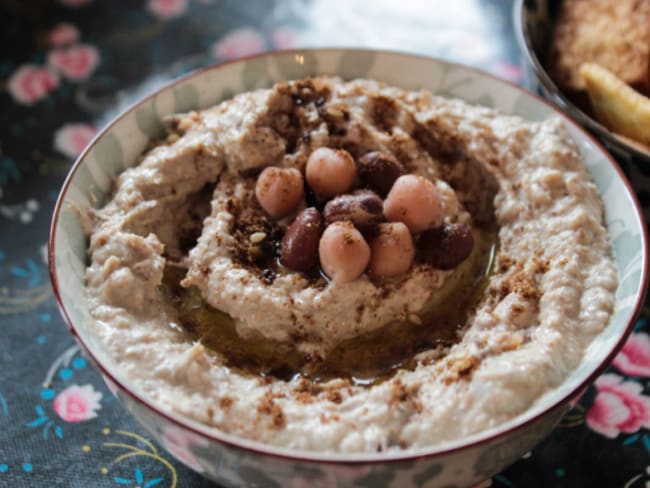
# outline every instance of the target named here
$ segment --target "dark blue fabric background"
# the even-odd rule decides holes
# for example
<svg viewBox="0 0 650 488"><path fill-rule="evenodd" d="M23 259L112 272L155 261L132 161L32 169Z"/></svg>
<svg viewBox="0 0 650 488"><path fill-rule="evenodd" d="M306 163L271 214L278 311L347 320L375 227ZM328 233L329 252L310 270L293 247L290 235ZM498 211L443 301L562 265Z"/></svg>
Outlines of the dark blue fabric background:
<svg viewBox="0 0 650 488"><path fill-rule="evenodd" d="M336 8L323 1L284 1L178 0L120 1L78 0L42 1L0 0L0 486L56 486L69 487L170 486L175 473L179 486L215 486L174 460L162 447L150 446L146 433L127 415L80 353L58 313L49 283L45 255L49 220L60 184L84 143L109 116L151 88L194 67L262 50L307 45L355 45L415 51L469 63L521 84L522 72L511 26L511 4L507 0L439 2L337 2ZM646 309L633 334L629 351L638 363L633 370L623 359L608 371L610 379L623 385L627 396L593 385L549 438L513 466L480 486L509 487L589 486L644 487L650 483L650 394L648 387L650 360ZM618 422L608 434L589 421L604 404L615 415L629 415L628 422ZM118 458L126 450L156 454ZM635 188L648 206L648 188ZM48 73L56 77L56 86L46 86ZM53 31L67 47L54 46ZM73 398L81 398L85 404L75 407Z"/></svg>

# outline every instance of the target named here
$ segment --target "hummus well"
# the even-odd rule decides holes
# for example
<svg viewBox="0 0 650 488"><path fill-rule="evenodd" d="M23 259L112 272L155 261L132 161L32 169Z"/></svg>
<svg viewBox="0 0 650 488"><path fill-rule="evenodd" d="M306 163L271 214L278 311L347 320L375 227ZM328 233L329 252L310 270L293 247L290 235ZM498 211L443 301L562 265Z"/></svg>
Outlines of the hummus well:
<svg viewBox="0 0 650 488"><path fill-rule="evenodd" d="M613 309L617 278L603 221L601 202L577 151L559 119L534 123L421 91L411 92L367 80L350 81L324 77L278 84L274 88L242 94L215 107L169 118L169 136L145 153L141 161L118 177L113 198L94 214L86 292L98 335L128 376L159 405L229 433L291 448L347 452L363 452L415 448L462 437L500 424L528 409L542 394L559 385L578 363L591 340L607 325ZM275 248L293 218L269 219L255 199L255 177L267 166L303 169L310 154L319 147L344 148L356 159L376 150L400 160L408 172L431 180L441 197L445 224L469 227L475 243L469 256L451 269L430 264L428 240L416 235L417 255L408 273L382 280L365 273L353 281L335 284L317 271L294 272L277 263ZM310 204L308 194L296 213Z"/></svg>

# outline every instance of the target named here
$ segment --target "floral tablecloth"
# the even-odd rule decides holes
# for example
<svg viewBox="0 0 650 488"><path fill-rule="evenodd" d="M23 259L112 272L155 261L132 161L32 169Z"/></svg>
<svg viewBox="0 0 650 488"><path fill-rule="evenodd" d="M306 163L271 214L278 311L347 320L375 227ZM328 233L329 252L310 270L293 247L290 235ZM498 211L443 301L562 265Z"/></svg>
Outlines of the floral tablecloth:
<svg viewBox="0 0 650 488"><path fill-rule="evenodd" d="M46 243L50 216L59 188L75 157L101 126L116 112L154 87L194 67L269 49L309 46L366 46L420 52L477 66L522 84L522 72L511 26L511 4L508 0L435 2L411 0L340 1L316 0L257 1L217 0L57 0L0 0L0 367L0 486L141 486L215 486L173 459L174 438L162 446L152 443L115 400L72 339L58 313L47 276ZM650 487L650 342L646 308L622 352L545 442L482 486L509 487L587 486ZM319 486L308 479L295 479L292 486ZM648 207L648 188L636 188L644 204Z"/></svg>

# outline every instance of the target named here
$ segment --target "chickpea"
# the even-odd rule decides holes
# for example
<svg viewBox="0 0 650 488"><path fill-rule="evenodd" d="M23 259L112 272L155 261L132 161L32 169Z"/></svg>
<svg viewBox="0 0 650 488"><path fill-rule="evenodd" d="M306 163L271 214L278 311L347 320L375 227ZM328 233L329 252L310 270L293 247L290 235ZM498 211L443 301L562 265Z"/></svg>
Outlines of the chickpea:
<svg viewBox="0 0 650 488"><path fill-rule="evenodd" d="M385 218L389 221L397 221L402 222L414 233L421 232L441 225L443 217L440 194L434 184L424 177L409 174L401 176L394 183L384 202L383 211Z"/></svg>
<svg viewBox="0 0 650 488"><path fill-rule="evenodd" d="M361 276L366 268L370 259L370 248L360 232L349 222L334 222L326 228L321 237L319 244L319 255L321 267L327 276L335 283L343 283L352 281Z"/></svg>
<svg viewBox="0 0 650 488"><path fill-rule="evenodd" d="M411 234L407 226L401 222L394 222L390 223L383 223L378 225L378 234L370 241L371 257L369 267L370 273L377 277L390 277L399 275L409 270L413 262L415 255L415 248Z"/></svg>
<svg viewBox="0 0 650 488"><path fill-rule="evenodd" d="M255 195L260 205L272 218L277 219L281 218L289 214L299 206L304 194L304 186L302 174L298 169L291 168L266 167L258 177L255 188Z"/></svg>
<svg viewBox="0 0 650 488"><path fill-rule="evenodd" d="M321 147L313 151L306 162L305 176L308 184L319 200L323 201L340 194L347 192L353 187L356 177L356 166L353 158L346 150L337 150L325 147Z"/></svg>

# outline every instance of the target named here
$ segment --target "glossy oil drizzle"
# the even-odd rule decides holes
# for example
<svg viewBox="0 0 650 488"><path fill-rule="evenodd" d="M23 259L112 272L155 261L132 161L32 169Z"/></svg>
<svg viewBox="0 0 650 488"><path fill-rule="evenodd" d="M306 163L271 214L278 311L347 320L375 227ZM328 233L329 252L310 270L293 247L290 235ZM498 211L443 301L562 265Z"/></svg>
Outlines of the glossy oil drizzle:
<svg viewBox="0 0 650 488"><path fill-rule="evenodd" d="M453 272L455 283L436 293L422 314L407 321L391 323L379 329L339 344L322 361L300 354L292 344L273 341L263 338L243 339L237 334L235 321L228 315L208 305L195 287L184 288L179 284L185 274L185 269L173 266L166 266L162 291L177 313L177 319L184 332L193 340L200 340L208 350L222 358L227 366L252 374L288 380L299 374L315 381L323 381L337 377L349 379L353 384L372 385L389 377L399 368L413 368L415 364L414 356L423 351L447 348L459 340L471 312L478 302L486 285L496 248L496 232L481 232L472 255Z"/></svg>

